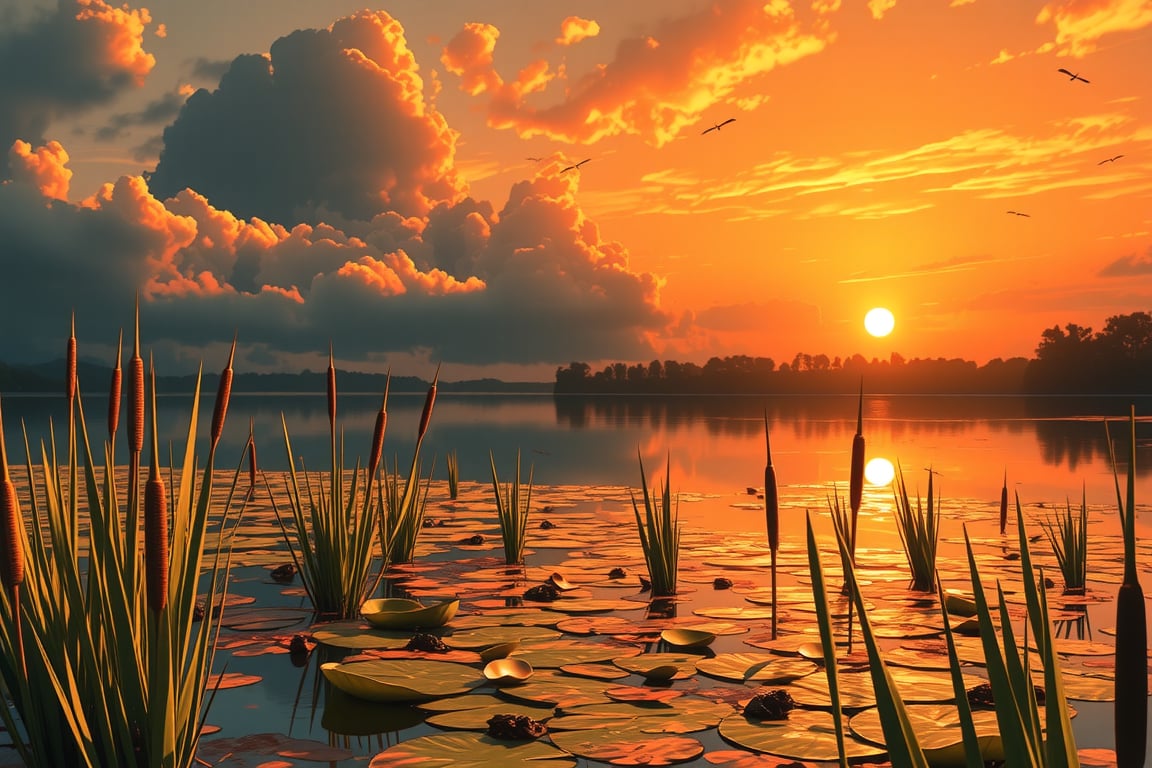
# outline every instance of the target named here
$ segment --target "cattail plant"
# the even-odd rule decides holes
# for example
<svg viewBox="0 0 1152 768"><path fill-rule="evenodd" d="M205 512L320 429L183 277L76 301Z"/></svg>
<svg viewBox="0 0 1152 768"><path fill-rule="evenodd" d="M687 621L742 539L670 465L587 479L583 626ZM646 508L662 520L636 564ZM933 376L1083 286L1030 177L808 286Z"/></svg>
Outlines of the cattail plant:
<svg viewBox="0 0 1152 768"><path fill-rule="evenodd" d="M1147 657L1147 633L1144 596L1136 565L1135 500L1136 424L1135 406L1130 409L1130 435L1126 493L1122 495L1114 446L1105 424L1125 547L1123 580L1117 594L1116 617L1114 726L1117 768L1136 768L1144 765L1147 748L1147 717L1148 681L1146 673Z"/></svg>
<svg viewBox="0 0 1152 768"><path fill-rule="evenodd" d="M336 438L336 411L337 405L336 372L334 365L334 355L332 343L330 341L330 350L329 365L327 371L327 401L331 439L334 446Z"/></svg>
<svg viewBox="0 0 1152 768"><path fill-rule="evenodd" d="M257 454L254 436L254 418L250 418L250 429L248 439L246 445L249 470L249 490L248 499L254 498L257 482Z"/></svg>
<svg viewBox="0 0 1152 768"><path fill-rule="evenodd" d="M1004 535L1006 531L1007 518L1008 512L1008 494L1006 474L1005 469L1004 479L1001 492L1000 501L1000 513L999 522L1000 534Z"/></svg>
<svg viewBox="0 0 1152 768"><path fill-rule="evenodd" d="M65 394L69 413L71 418L76 394L77 378L77 343L75 333L75 314L73 311L71 322L71 331L67 342L66 349Z"/></svg>
<svg viewBox="0 0 1152 768"><path fill-rule="evenodd" d="M370 497L373 485L381 460L388 418L387 409L387 404L390 387L390 368L386 377L385 390L380 408L376 416L370 449L366 487L366 495Z"/></svg>
<svg viewBox="0 0 1152 768"><path fill-rule="evenodd" d="M135 336L132 356L129 362L129 378L131 405L128 424L129 450L135 463L134 470L138 470L139 454L143 451L144 437L144 413L145 409L144 366L140 348L139 317L139 303L137 298L135 325Z"/></svg>
<svg viewBox="0 0 1152 768"><path fill-rule="evenodd" d="M766 464L764 473L765 487L764 492L767 536L770 550L770 567L772 614L771 631L773 640L777 635L777 555L779 547L779 504L776 474L772 462L770 444L768 418L765 410L764 421L766 448Z"/></svg>
<svg viewBox="0 0 1152 768"><path fill-rule="evenodd" d="M2 413L0 413L0 581L9 596L15 632L15 646L19 651L22 674L27 675L23 647L19 592L25 576L25 555L23 543L24 526L15 485L11 479L4 437Z"/></svg>
<svg viewBox="0 0 1152 768"><path fill-rule="evenodd" d="M121 329L118 339L118 345L115 365L112 372L109 389L109 397L107 423L110 443L114 444L120 417L122 380L122 369L121 365L123 334Z"/></svg>
<svg viewBox="0 0 1152 768"><path fill-rule="evenodd" d="M531 502L533 470L530 468L526 492L522 498L522 489L520 467L520 453L518 450L514 480L506 485L502 495L494 458L490 452L493 490L500 526L506 565L521 565L524 561L523 553L527 520Z"/></svg>
<svg viewBox="0 0 1152 768"><path fill-rule="evenodd" d="M155 613L160 613L167 607L169 563L169 534L167 493L159 469L158 437L156 432L155 371L150 358L149 373L151 384L151 407L152 434L150 464L145 488L144 531L145 582L148 606Z"/></svg>
<svg viewBox="0 0 1152 768"><path fill-rule="evenodd" d="M678 521L678 509L673 508L670 487L670 458L668 464L664 485L659 495L648 487L641 457L640 468L645 514L641 516L635 493L631 491L631 496L637 528L649 575L653 596L658 597L672 596L676 594L678 570L678 557L681 531Z"/></svg>
<svg viewBox="0 0 1152 768"><path fill-rule="evenodd" d="M894 488L896 526L903 544L911 576L910 589L922 592L935 592L936 561L940 513L940 500L934 497L933 471L928 469L927 505L923 506L918 495L915 507L911 504L901 467L897 468L897 479Z"/></svg>
<svg viewBox="0 0 1152 768"><path fill-rule="evenodd" d="M1087 530L1088 512L1085 487L1082 491L1082 500L1079 512L1074 515L1070 502L1066 502L1066 508L1062 514L1058 513L1041 522L1064 580L1064 594L1085 594L1087 580Z"/></svg>
<svg viewBox="0 0 1152 768"><path fill-rule="evenodd" d="M237 341L234 336L227 363L220 375L212 419L210 437L211 445L214 449L218 444L222 433L230 398L233 376L233 365Z"/></svg>
<svg viewBox="0 0 1152 768"><path fill-rule="evenodd" d="M438 364L435 374L427 394L420 420L417 441L422 440L428 428L437 393L438 374L441 366Z"/></svg>
<svg viewBox="0 0 1152 768"><path fill-rule="evenodd" d="M851 524L850 551L854 556L855 548L858 515L862 502L865 460L865 442L862 432L863 383L861 379L858 409L858 419L856 431L852 442L850 472L849 499L851 511Z"/></svg>
<svg viewBox="0 0 1152 768"><path fill-rule="evenodd" d="M422 492L420 486L421 469L420 452L423 439L427 432L436 398L438 377L440 366L438 365L426 397L418 427L416 444L413 451L412 462L407 478L401 487L398 461L394 459L392 473L385 473L385 503L381 510L382 515L380 528L381 544L386 563L409 563L414 557L417 539L422 527L432 475L430 471Z"/></svg>

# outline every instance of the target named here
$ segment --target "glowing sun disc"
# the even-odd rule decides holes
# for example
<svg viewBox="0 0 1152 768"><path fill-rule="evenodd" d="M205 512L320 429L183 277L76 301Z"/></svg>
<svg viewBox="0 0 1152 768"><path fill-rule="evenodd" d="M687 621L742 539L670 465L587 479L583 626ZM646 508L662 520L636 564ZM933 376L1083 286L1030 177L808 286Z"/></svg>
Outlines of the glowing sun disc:
<svg viewBox="0 0 1152 768"><path fill-rule="evenodd" d="M888 460L884 458L874 458L867 462L864 471L865 478L871 486L885 486L889 484L893 481L895 472L893 464Z"/></svg>
<svg viewBox="0 0 1152 768"><path fill-rule="evenodd" d="M883 337L889 335L894 328L895 320L892 312L885 308L875 308L866 313L864 320L864 326L868 333L875 337Z"/></svg>

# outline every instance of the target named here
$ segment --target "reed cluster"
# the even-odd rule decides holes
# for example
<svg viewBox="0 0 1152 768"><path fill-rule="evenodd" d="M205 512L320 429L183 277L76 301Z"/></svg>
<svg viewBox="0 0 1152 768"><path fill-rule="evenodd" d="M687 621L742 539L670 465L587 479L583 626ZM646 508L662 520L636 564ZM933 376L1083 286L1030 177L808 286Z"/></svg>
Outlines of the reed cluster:
<svg viewBox="0 0 1152 768"><path fill-rule="evenodd" d="M455 448L446 454L447 480L450 500L454 501L458 499L459 491L459 469L457 453Z"/></svg>
<svg viewBox="0 0 1152 768"><path fill-rule="evenodd" d="M147 425L151 432L148 477L141 494L139 473L128 473L126 489L118 482L112 447L119 420L120 382L114 368L103 468L94 459L74 364L74 332L69 340L65 395L69 410L68 449L61 461L52 436L34 452L25 433L27 493L22 499L14 486L0 420L0 573L5 588L0 596L0 693L11 706L0 707L0 717L22 761L30 768L133 765L139 768L190 768L213 691L208 688L222 612L207 610L197 622L198 592L212 605L222 605L226 595L231 536L240 517L233 503L240 468L239 460L222 510L213 503L216 449L230 392L220 391L214 408L212 438L199 480L194 440L198 421L199 383L193 400L181 468L169 470L171 483L165 485L159 462L154 373L149 378L150 407L146 411L145 380L138 328L130 372L129 444L132 467L139 467ZM214 554L204 556L209 528L220 531ZM80 510L86 511L87 526L80 526Z"/></svg>
<svg viewBox="0 0 1152 768"><path fill-rule="evenodd" d="M1078 512L1074 513L1068 501L1064 513L1055 513L1041 523L1052 548L1064 581L1064 594L1084 594L1087 582L1087 532L1088 512L1085 492Z"/></svg>
<svg viewBox="0 0 1152 768"><path fill-rule="evenodd" d="M410 562L414 557L418 537L423 527L427 499L432 477L431 469L421 490L421 467L420 450L429 426L437 394L439 365L426 395L419 423L416 442L408 475L401 481L398 460L394 458L393 471L385 474L384 492L380 521L380 538L385 564Z"/></svg>
<svg viewBox="0 0 1152 768"><path fill-rule="evenodd" d="M641 515L635 492L630 493L640 541L644 555L654 596L671 596L676 594L679 549L681 529L678 520L678 509L673 508L670 487L670 460L667 468L665 481L659 493L648 487L642 459L640 459L641 482L645 512Z"/></svg>
<svg viewBox="0 0 1152 768"><path fill-rule="evenodd" d="M490 454L493 490L500 526L506 565L521 565L524 561L523 551L525 546L527 520L531 501L533 471L531 467L526 489L521 485L520 454L518 450L514 479L502 488L497 473L494 457Z"/></svg>
<svg viewBox="0 0 1152 768"><path fill-rule="evenodd" d="M286 422L282 414L283 433L289 468L286 486L291 524L290 529L276 503L275 494L270 494L275 515L314 610L322 616L344 619L354 618L382 578L384 566L382 559L376 574L372 575L376 553L375 545L379 507L372 495L372 486L383 444L386 421L387 389L375 426L367 471L362 474L358 461L349 480L345 479L343 442L336 423L337 403L336 373L333 354L330 350L327 384L331 466L326 479L322 473L311 474L304 468L297 470ZM365 484L363 491L359 488L363 476Z"/></svg>
<svg viewBox="0 0 1152 768"><path fill-rule="evenodd" d="M915 591L934 592L936 584L935 577L940 515L940 501L934 495L933 470L928 470L927 502L924 506L918 494L914 507L908 495L902 469L898 467L894 489L896 526L902 542L911 576L910 588Z"/></svg>

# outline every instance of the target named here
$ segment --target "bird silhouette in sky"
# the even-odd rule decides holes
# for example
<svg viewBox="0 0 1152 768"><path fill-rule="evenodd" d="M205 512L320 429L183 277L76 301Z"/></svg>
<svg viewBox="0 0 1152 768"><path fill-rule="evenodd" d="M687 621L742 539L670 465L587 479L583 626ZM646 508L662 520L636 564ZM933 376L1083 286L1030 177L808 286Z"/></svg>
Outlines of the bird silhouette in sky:
<svg viewBox="0 0 1152 768"><path fill-rule="evenodd" d="M1007 210L1007 214L1023 217L1030 217L1030 214L1016 211L1012 210Z"/></svg>
<svg viewBox="0 0 1152 768"><path fill-rule="evenodd" d="M529 161L539 163L545 158L537 157L527 157L526 159Z"/></svg>
<svg viewBox="0 0 1152 768"><path fill-rule="evenodd" d="M1125 156L1122 154L1118 154L1118 155L1099 161L1097 165L1102 165L1116 161Z"/></svg>
<svg viewBox="0 0 1152 768"><path fill-rule="evenodd" d="M723 126L735 121L735 118L729 118L708 128L700 133L703 135L714 130L719 131Z"/></svg>
<svg viewBox="0 0 1152 768"><path fill-rule="evenodd" d="M584 164L590 161L591 158L588 158L572 165L567 166L560 171L561 174L571 170L578 170Z"/></svg>
<svg viewBox="0 0 1152 768"><path fill-rule="evenodd" d="M1068 70L1064 68L1060 68L1056 71L1068 75L1071 81L1079 80L1085 83L1091 82L1084 78L1079 76L1078 73L1073 73Z"/></svg>

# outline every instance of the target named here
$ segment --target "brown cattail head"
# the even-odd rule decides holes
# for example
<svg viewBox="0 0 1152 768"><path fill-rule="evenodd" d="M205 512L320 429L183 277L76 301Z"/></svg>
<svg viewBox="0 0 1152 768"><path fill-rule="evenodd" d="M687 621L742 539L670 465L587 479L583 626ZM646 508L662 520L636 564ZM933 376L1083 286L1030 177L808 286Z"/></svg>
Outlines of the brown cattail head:
<svg viewBox="0 0 1152 768"><path fill-rule="evenodd" d="M221 436L228 407L232 384L233 374L233 364L236 347L236 337L234 337L227 364L221 374L213 414L211 428L211 448L215 449Z"/></svg>
<svg viewBox="0 0 1152 768"><path fill-rule="evenodd" d="M776 474L772 463L766 411L764 416L767 457L765 472L765 501L766 525L770 551L774 553L778 551L779 545L779 507Z"/></svg>
<svg viewBox="0 0 1152 768"><path fill-rule="evenodd" d="M865 457L865 442L862 432L862 417L863 385L862 380L859 399L857 429L853 439L851 453L849 498L851 511L856 514L861 507L864 475Z"/></svg>
<svg viewBox="0 0 1152 768"><path fill-rule="evenodd" d="M139 300L137 296L134 348L129 367L129 381L131 402L132 406L129 413L128 434L131 452L138 455L142 452L144 439L145 398L144 385L144 366L140 351L139 324Z"/></svg>
<svg viewBox="0 0 1152 768"><path fill-rule="evenodd" d="M250 433L248 439L248 453L249 467L250 487L254 489L256 485L257 471L257 464L256 449L254 439L254 419L250 419Z"/></svg>
<svg viewBox="0 0 1152 768"><path fill-rule="evenodd" d="M122 329L118 339L118 349L114 368L112 372L109 391L108 418L108 429L109 439L113 440L118 428L120 414L122 381L123 374L121 365L122 351Z"/></svg>
<svg viewBox="0 0 1152 768"><path fill-rule="evenodd" d="M1006 477L1006 471L1005 469L1004 482L1002 488L1000 500L1000 515L999 519L1000 527L1000 533L1004 534L1006 530L1007 517L1008 513L1008 493Z"/></svg>
<svg viewBox="0 0 1152 768"><path fill-rule="evenodd" d="M166 607L168 588L169 551L168 540L168 506L165 488L158 464L158 443L155 424L155 369L150 365L151 392L153 409L152 430L152 446L148 477L145 488L144 525L145 547L145 576L148 606L153 611L159 613Z"/></svg>
<svg viewBox="0 0 1152 768"><path fill-rule="evenodd" d="M66 353L66 368L65 391L68 406L70 412L76 395L77 372L77 344L75 334L75 315L73 311L71 325L71 332L67 342Z"/></svg>
<svg viewBox="0 0 1152 768"><path fill-rule="evenodd" d="M330 359L327 374L327 394L328 410L330 425L330 431L334 438L336 426L336 373L334 365L334 356L331 341L330 344Z"/></svg>
<svg viewBox="0 0 1152 768"><path fill-rule="evenodd" d="M390 369L386 381L386 387L381 407L377 415L372 440L368 470L369 483L374 476L381 458L387 422L387 402L390 383Z"/></svg>
<svg viewBox="0 0 1152 768"><path fill-rule="evenodd" d="M23 525L15 485L11 480L3 434L2 414L0 414L0 580L5 588L11 590L20 585L24 578L24 554L19 531Z"/></svg>
<svg viewBox="0 0 1152 768"><path fill-rule="evenodd" d="M428 428L434 403L436 398L438 378L438 374L441 366L438 364L433 381L430 386L423 409L419 426L417 441L421 441Z"/></svg>

